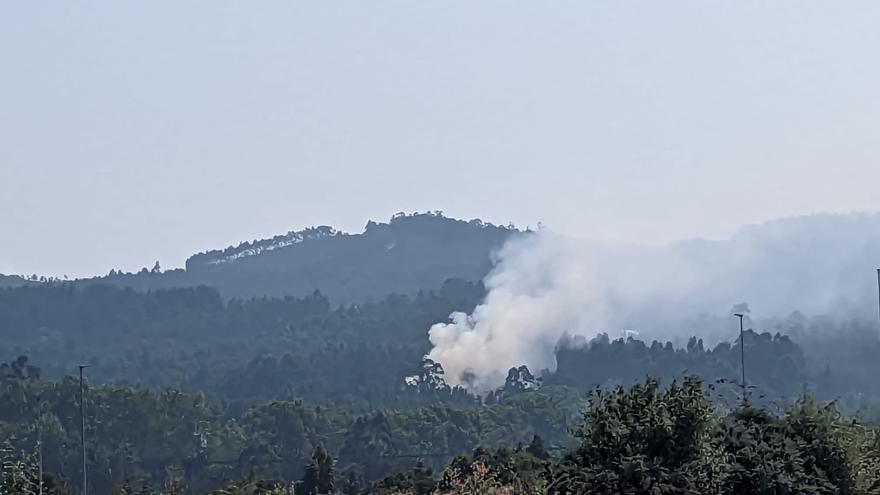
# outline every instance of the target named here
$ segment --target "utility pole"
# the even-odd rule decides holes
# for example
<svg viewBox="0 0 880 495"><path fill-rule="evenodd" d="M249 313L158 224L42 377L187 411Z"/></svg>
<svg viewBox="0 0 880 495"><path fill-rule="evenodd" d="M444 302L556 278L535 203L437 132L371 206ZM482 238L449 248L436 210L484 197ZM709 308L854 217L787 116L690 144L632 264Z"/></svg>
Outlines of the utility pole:
<svg viewBox="0 0 880 495"><path fill-rule="evenodd" d="M83 495L88 495L87 468L86 445L85 438L85 427L84 404L84 388L83 373L84 369L88 367L88 365L79 365L80 406L81 426L82 467L82 475Z"/></svg>
<svg viewBox="0 0 880 495"><path fill-rule="evenodd" d="M880 317L880 268L877 269L878 283L878 317Z"/></svg>
<svg viewBox="0 0 880 495"><path fill-rule="evenodd" d="M43 495L43 455L42 434L43 420L42 422L43 414L43 407L44 403L40 399L38 405L39 409L37 423L37 436L38 458L39 465L38 476L38 491L39 495Z"/></svg>
<svg viewBox="0 0 880 495"><path fill-rule="evenodd" d="M736 313L733 315L739 318L740 332L741 363L742 378L743 398L745 401L746 393L746 374L745 370L744 349L745 344L744 339L743 320L744 314L740 313Z"/></svg>

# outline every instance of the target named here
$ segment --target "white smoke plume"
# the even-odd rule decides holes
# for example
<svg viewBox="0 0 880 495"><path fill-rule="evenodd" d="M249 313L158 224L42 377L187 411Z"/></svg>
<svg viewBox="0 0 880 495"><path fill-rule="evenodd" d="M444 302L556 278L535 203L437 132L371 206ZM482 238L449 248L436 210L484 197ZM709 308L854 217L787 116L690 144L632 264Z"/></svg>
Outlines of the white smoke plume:
<svg viewBox="0 0 880 495"><path fill-rule="evenodd" d="M785 219L743 229L727 241L688 240L656 248L574 240L545 231L512 239L499 251L495 268L485 279L487 298L471 314L453 313L449 322L433 324L428 333L433 347L427 357L443 365L447 383L484 391L502 385L509 368L525 364L532 370L555 369L555 348L564 334L591 337L604 331L613 338L637 332L640 339L680 342L694 334L710 342L735 339L736 322L728 316L732 305L746 301L754 313L764 318L783 317L796 310L808 315L837 315L847 318L877 318L877 282L875 269L880 266L880 214L856 214L848 215L822 215Z"/></svg>

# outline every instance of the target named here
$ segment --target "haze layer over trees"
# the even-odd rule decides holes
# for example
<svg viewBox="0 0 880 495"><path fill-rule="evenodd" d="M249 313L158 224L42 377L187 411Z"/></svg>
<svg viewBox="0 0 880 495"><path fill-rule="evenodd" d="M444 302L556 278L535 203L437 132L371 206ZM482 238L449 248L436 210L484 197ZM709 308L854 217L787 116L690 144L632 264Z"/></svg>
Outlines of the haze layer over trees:
<svg viewBox="0 0 880 495"><path fill-rule="evenodd" d="M153 270L66 282L5 278L0 299L0 432L5 440L3 454L15 469L4 467L3 487L32 485L37 436L42 440L46 479L54 493L75 493L81 475L78 382L70 376L79 364L89 364L85 400L88 467L94 493L135 493L145 485L170 493L206 493L224 486L233 493L264 493L296 483L300 493L490 493L704 493L876 493L875 405L880 401L878 325L864 319L793 314L774 319L748 319L743 341L735 333L720 342L705 343L697 325L684 341L644 340L633 334L565 335L555 343L554 365L542 370L513 365L499 387L482 392L450 385L442 364L424 358L432 349L427 330L456 311L471 315L488 294L481 280L491 271L494 252L512 237L533 234L477 221L465 222L430 214L397 217L387 224L369 224L364 234L346 235L321 227L191 257L185 270ZM741 389L741 349L745 346L748 388Z"/></svg>

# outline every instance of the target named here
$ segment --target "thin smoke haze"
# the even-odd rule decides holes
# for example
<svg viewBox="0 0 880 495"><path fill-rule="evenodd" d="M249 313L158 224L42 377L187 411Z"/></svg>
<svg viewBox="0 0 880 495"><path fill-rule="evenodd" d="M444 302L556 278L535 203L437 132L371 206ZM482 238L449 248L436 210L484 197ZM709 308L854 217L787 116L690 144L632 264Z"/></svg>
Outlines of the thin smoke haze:
<svg viewBox="0 0 880 495"><path fill-rule="evenodd" d="M875 269L880 263L880 215L870 214L808 216L779 220L743 229L729 239L720 241L690 240L654 247L575 240L545 231L511 240L497 254L496 268L486 277L487 297L471 314L453 313L448 321L432 325L428 336L433 347L427 357L443 365L448 383L482 391L502 385L509 368L524 364L534 371L555 368L555 349L564 335L581 335L588 338L604 332L614 337L637 331L639 339L681 342L695 334L710 343L736 339L736 323L730 317L732 306L745 300L755 315L765 319L783 318L797 310L806 315L844 315L848 318L876 318L877 308Z"/></svg>

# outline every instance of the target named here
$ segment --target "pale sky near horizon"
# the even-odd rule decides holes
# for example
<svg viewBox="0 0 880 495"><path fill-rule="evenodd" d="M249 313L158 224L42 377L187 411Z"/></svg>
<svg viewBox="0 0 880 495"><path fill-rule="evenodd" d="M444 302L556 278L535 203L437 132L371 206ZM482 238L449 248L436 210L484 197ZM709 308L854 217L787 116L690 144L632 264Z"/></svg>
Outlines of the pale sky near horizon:
<svg viewBox="0 0 880 495"><path fill-rule="evenodd" d="M880 209L880 2L775 1L507 2L496 1L120 2L3 2L0 13L0 272L80 276L153 265L180 266L189 254L323 223L357 233L369 219L386 220L397 211L444 210L448 215L525 226L543 222L553 229L581 236L658 241L691 236L724 237L746 224L788 215Z"/></svg>

